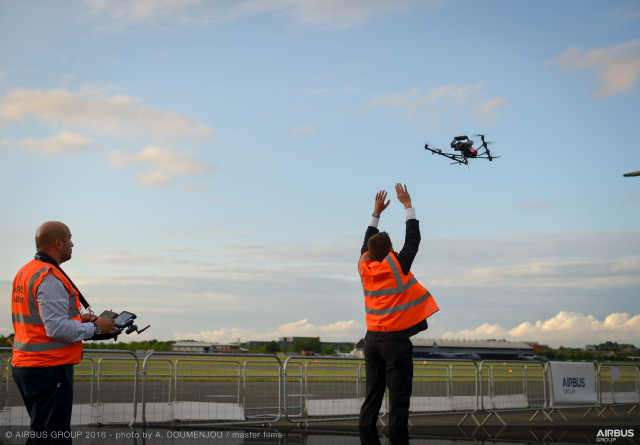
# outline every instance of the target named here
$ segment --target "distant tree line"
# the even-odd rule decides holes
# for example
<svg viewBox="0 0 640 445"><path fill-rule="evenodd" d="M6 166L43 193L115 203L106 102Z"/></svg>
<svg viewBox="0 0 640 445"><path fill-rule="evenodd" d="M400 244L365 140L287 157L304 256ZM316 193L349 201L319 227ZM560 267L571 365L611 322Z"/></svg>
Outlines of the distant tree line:
<svg viewBox="0 0 640 445"><path fill-rule="evenodd" d="M172 351L172 346L176 341L160 341L153 339L155 340L124 342L117 342L112 340L94 341L83 341L83 349L115 349L136 351L141 350L168 351Z"/></svg>
<svg viewBox="0 0 640 445"><path fill-rule="evenodd" d="M583 348L570 348L562 346L558 348L549 348L542 351L538 351L537 355L546 357L550 360L559 361L620 361L634 360L629 357L636 357L640 354L638 350L634 345L628 344L619 344L616 342L607 341L607 342Z"/></svg>
<svg viewBox="0 0 640 445"><path fill-rule="evenodd" d="M83 341L83 349L109 349L132 350L132 351L141 350L171 351L172 346L176 341L160 341L153 339L155 340L126 342L117 342L112 340L96 341ZM14 334L7 336L0 335L0 347L13 347L13 342Z"/></svg>
<svg viewBox="0 0 640 445"><path fill-rule="evenodd" d="M12 333L11 335L4 337L6 336L0 336L0 347L11 347L13 346L12 343L14 335Z"/></svg>
<svg viewBox="0 0 640 445"><path fill-rule="evenodd" d="M307 351L317 353L323 355L335 355L338 351L330 345L323 346L319 337L312 337L314 338L302 339L297 339L286 348L282 347L279 343L273 340L263 345L258 346L256 345L250 348L252 353L262 353L266 354L291 353L298 354L303 351ZM352 348L347 347L338 352L350 352ZM248 347L248 344L243 344L243 347Z"/></svg>

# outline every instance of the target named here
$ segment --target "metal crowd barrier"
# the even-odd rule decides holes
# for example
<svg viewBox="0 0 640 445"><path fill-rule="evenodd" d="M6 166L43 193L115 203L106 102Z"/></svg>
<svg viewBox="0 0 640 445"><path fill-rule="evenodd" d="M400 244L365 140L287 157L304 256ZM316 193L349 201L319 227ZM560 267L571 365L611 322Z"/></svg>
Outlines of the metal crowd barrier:
<svg viewBox="0 0 640 445"><path fill-rule="evenodd" d="M144 425L178 422L191 425L213 425L267 423L277 422L282 417L281 390L282 361L275 355L247 354L226 354L151 352L144 358L142 376L142 401L140 423Z"/></svg>
<svg viewBox="0 0 640 445"><path fill-rule="evenodd" d="M601 407L598 412L598 416L602 416L607 409L615 415L619 417L614 407L629 407L628 414L634 411L640 404L640 365L630 364L621 364L599 363L596 370L596 381L598 397L598 402Z"/></svg>
<svg viewBox="0 0 640 445"><path fill-rule="evenodd" d="M473 416L474 421L480 426L484 426L492 416L496 417L503 425L507 424L500 415L501 412L520 410L540 410L548 406L548 378L546 368L543 363L524 361L482 361L478 363L479 373L479 410L488 413L484 420L479 421Z"/></svg>
<svg viewBox="0 0 640 445"><path fill-rule="evenodd" d="M77 425L104 424L131 424L135 417L136 403L137 371L131 374L134 380L131 386L124 387L116 381L123 377L123 373L111 374L102 366L103 362L114 360L127 360L137 362L137 358L133 352L125 350L83 350L83 360L74 367L74 386L72 424ZM11 363L9 358L4 367L5 391L3 399L3 409L0 413L0 424L13 425L29 425L30 419L11 374ZM109 413L108 409L113 401L114 397L121 397L123 401L117 404L118 408ZM0 352L11 351L11 348L0 348ZM127 413L132 413L128 419L121 417ZM115 390L117 386L121 387L120 391ZM113 389L105 390L111 385ZM96 352L100 357L95 357Z"/></svg>
<svg viewBox="0 0 640 445"><path fill-rule="evenodd" d="M365 395L366 372L363 358L290 356L283 362L277 355L149 352L139 356L129 350L84 350L84 358L74 369L74 403L72 424L77 425L167 425L177 423L192 426L271 424L284 420L291 423L304 424L357 418ZM554 413L564 417L561 410L566 406L553 401L550 367L545 363L529 361L484 361L433 359L415 359L410 416L455 414L461 417L458 425L471 418L479 428L493 417L506 426L502 414L515 410L532 410L531 423L539 414L552 423ZM607 411L616 416L623 407L628 415L640 406L640 364L594 364L597 402L580 406L602 418ZM11 376L10 348L0 348L0 378L0 426L29 424L29 418ZM385 398L380 415L388 413L388 398Z"/></svg>
<svg viewBox="0 0 640 445"><path fill-rule="evenodd" d="M283 370L284 402L285 418L291 422L306 423L313 421L343 420L357 417L364 398L364 360L336 357L291 356L286 359Z"/></svg>
<svg viewBox="0 0 640 445"><path fill-rule="evenodd" d="M430 359L426 360L414 360L414 371L413 388L410 409L411 416L457 413L463 416L470 415L478 409L479 392L478 381L478 371L477 364L471 360L455 359L448 360L440 359Z"/></svg>

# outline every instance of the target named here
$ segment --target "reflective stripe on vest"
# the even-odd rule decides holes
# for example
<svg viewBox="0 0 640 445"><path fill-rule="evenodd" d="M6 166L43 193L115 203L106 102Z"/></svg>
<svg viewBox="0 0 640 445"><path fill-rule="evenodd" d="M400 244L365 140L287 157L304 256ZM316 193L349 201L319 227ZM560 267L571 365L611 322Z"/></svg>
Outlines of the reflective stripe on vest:
<svg viewBox="0 0 640 445"><path fill-rule="evenodd" d="M391 252L380 262L373 260L369 252L365 252L358 263L365 301L367 328L374 331L398 331L406 329L423 320L438 310L437 304L427 289L420 284L411 272L404 274L395 255Z"/></svg>
<svg viewBox="0 0 640 445"><path fill-rule="evenodd" d="M70 345L70 343L65 341L59 341L56 340L43 343L23 343L19 341L14 341L14 349L19 351L34 352L41 352L50 351L66 347Z"/></svg>
<svg viewBox="0 0 640 445"><path fill-rule="evenodd" d="M386 315L397 312L405 310L418 305L425 301L431 294L427 291L424 295L412 301L389 308L376 310L365 306L365 310L367 314L378 315Z"/></svg>

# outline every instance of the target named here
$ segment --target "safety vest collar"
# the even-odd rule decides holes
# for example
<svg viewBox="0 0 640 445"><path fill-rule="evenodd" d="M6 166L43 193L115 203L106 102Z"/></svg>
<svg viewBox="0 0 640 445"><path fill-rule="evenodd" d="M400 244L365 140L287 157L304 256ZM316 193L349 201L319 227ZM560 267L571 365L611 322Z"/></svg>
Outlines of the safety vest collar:
<svg viewBox="0 0 640 445"><path fill-rule="evenodd" d="M64 284L66 280L62 276L57 273L56 269L44 263L44 267L35 271L27 284L28 311L28 315L12 313L12 321L29 325L42 325L43 321L39 313L37 302L37 287L41 281L40 277L50 271ZM74 319L80 314L79 310L76 306L77 297L77 293L73 286L64 285L70 290L68 314L68 319Z"/></svg>
<svg viewBox="0 0 640 445"><path fill-rule="evenodd" d="M389 266L394 278L396 286L394 287L372 290L363 289L364 291L364 295L368 297L375 297L392 295L404 292L417 282L416 278L410 274L410 279L404 284L402 280L402 275L397 260L391 252L382 260ZM363 255L359 263L359 269L361 275L362 273L362 265L365 260L371 260L371 256L368 252Z"/></svg>

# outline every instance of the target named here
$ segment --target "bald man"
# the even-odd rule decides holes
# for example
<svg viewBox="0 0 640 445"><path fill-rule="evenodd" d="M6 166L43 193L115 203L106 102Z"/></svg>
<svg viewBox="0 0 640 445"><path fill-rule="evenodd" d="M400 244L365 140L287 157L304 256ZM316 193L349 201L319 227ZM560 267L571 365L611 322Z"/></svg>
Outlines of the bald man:
<svg viewBox="0 0 640 445"><path fill-rule="evenodd" d="M54 432L70 431L73 396L73 365L82 360L82 340L87 340L99 333L114 333L116 321L86 313L80 314L79 291L59 266L71 258L73 245L69 228L60 221L44 222L37 230L35 240L37 252L34 259L21 268L14 279L12 297L12 319L15 333L13 354L11 360L13 376L31 419L31 430L50 438Z"/></svg>

